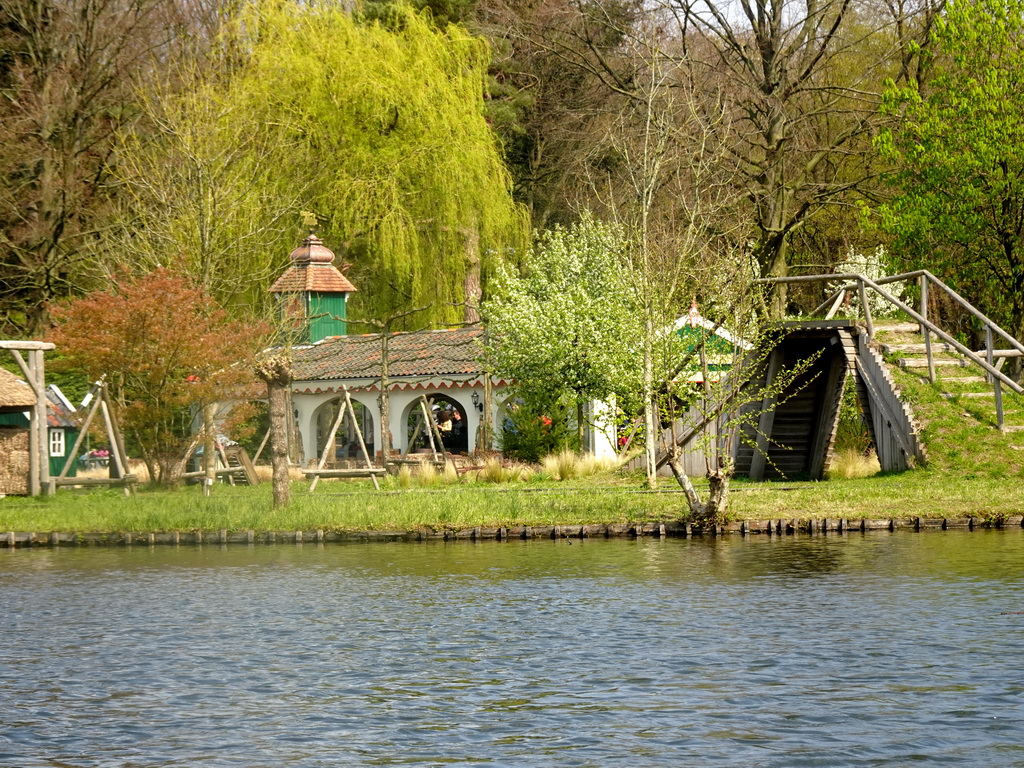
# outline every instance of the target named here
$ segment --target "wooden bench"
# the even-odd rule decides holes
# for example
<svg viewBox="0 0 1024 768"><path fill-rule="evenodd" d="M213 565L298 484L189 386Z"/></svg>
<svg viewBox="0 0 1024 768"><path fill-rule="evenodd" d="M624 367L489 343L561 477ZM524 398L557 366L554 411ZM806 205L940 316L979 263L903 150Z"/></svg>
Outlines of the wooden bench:
<svg viewBox="0 0 1024 768"><path fill-rule="evenodd" d="M384 475L387 471L382 467L364 467L362 468L346 468L330 469L326 468L320 469L302 469L303 474L308 477L339 478L361 478Z"/></svg>

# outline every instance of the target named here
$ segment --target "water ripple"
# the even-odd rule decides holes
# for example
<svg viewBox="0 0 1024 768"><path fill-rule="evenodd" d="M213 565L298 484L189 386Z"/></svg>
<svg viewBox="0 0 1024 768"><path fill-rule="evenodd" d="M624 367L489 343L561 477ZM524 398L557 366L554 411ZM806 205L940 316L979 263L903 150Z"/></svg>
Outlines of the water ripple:
<svg viewBox="0 0 1024 768"><path fill-rule="evenodd" d="M0 552L0 591L6 610L0 647L0 766L27 768L342 766L350 765L609 766L1024 766L1024 676L1013 663L1024 648L1020 597L1024 534L1010 531L668 541L540 542L29 551Z"/></svg>

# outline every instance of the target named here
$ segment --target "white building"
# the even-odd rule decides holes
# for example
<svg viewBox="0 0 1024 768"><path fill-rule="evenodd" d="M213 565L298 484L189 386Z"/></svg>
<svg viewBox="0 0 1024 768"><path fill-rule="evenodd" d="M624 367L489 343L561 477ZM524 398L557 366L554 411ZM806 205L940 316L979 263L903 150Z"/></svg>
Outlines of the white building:
<svg viewBox="0 0 1024 768"><path fill-rule="evenodd" d="M484 374L478 361L482 328L472 327L463 329L394 334L388 337L388 386L393 449L408 452L420 414L420 398L425 395L434 412L447 411L452 415L453 429L445 435L445 448L452 453L470 453L485 447L478 444L484 407ZM379 452L383 443L379 423L383 342L379 334L334 336L294 349L292 399L306 462L323 455L324 444L347 387L361 422L360 427L371 453ZM335 458L357 458L358 450L351 425L345 424L334 445ZM492 435L500 428L506 382L492 378Z"/></svg>
<svg viewBox="0 0 1024 768"><path fill-rule="evenodd" d="M357 459L360 455L353 425L345 421L332 445L325 444L347 389L353 402L368 450L375 456L382 448L380 402L384 341L380 334L347 335L347 296L357 288L333 265L334 255L313 233L291 255L292 263L270 290L279 296L283 321L303 342L293 349L292 400L304 463L312 463L327 452L329 460ZM425 445L425 435L417 430L417 420L421 418L421 396L426 397L434 415L447 411L453 428L445 434L445 450L457 454L498 448L508 394L506 381L491 378L491 445L480 444L485 406L485 374L481 365L483 330L479 325L462 329L389 334L388 339L388 384L392 448L403 453ZM615 455L614 434L593 426L587 432L587 449L600 455ZM595 417L609 410L597 404L592 410Z"/></svg>

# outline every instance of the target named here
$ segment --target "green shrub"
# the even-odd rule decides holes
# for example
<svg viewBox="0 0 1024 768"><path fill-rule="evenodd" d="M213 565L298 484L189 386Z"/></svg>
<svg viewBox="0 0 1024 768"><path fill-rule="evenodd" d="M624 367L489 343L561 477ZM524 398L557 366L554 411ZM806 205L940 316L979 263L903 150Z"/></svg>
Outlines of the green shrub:
<svg viewBox="0 0 1024 768"><path fill-rule="evenodd" d="M507 457L529 463L538 463L543 456L556 453L570 445L571 436L568 427L568 420L565 408L557 404L544 407L528 403L519 403L509 408L500 437L502 452Z"/></svg>

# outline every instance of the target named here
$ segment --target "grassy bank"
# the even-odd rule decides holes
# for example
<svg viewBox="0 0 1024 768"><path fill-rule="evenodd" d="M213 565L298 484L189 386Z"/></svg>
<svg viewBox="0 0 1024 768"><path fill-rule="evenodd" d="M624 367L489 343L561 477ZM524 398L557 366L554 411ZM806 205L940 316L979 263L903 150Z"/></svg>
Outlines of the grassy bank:
<svg viewBox="0 0 1024 768"><path fill-rule="evenodd" d="M218 487L212 497L204 498L196 488L140 493L130 500L116 492L94 491L83 493L63 491L53 498L8 498L0 500L0 531L42 531L281 530L412 530L418 528L514 527L520 525L631 523L686 519L685 499L677 491L641 492L634 477L627 481L610 473L575 481L495 486L474 485L378 492L356 483L322 483L315 495L308 495L304 482L295 484L292 504L284 510L271 511L270 487ZM991 518L1024 513L1024 498L1001 477L961 478L952 473L922 470L898 475L812 483L734 483L730 501L733 519L818 518L967 517Z"/></svg>
<svg viewBox="0 0 1024 768"><path fill-rule="evenodd" d="M658 492L642 491L642 477L596 468L565 470L556 464L507 472L519 479L478 477L467 483L440 474L424 485L407 477L388 478L390 490L378 493L365 481L323 482L312 496L305 481L294 481L291 506L273 512L269 482L253 488L217 486L212 497L204 498L197 487L141 492L127 499L118 491L60 491L55 498L0 498L0 531L67 532L233 530L346 530L406 531L424 527L435 529L660 522L687 519L686 502L670 478L664 479ZM948 400L917 373L896 370L897 382L922 423L930 466L902 474L813 482L732 483L731 520L760 520L786 518L996 518L1024 514L1024 432L1000 433L994 428L991 415L976 400ZM1024 398L1007 397L1008 419L1024 421Z"/></svg>

